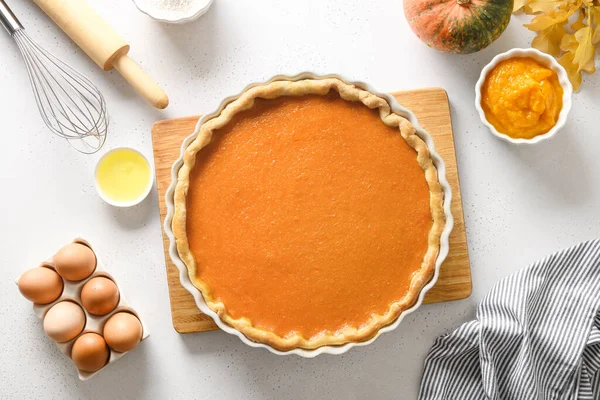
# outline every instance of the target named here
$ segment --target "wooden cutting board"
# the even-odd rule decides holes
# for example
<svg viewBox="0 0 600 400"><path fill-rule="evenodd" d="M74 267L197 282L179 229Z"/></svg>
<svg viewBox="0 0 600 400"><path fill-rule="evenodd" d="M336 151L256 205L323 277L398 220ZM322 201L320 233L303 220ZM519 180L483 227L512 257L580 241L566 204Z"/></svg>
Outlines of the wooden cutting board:
<svg viewBox="0 0 600 400"><path fill-rule="evenodd" d="M471 292L471 276L463 214L450 112L447 94L441 87L399 92L393 94L400 103L414 112L423 128L432 135L438 152L445 162L447 171L447 178L452 188L453 197L451 206L454 219L454 228L450 237L450 253L442 266L438 282L425 297L425 303L443 302L467 298ZM157 185L159 196L161 227L166 214L165 193L170 184L170 173L172 165L179 156L182 141L193 132L199 116L158 121L153 125L152 134ZM173 322L174 327L178 333L188 333L213 330L218 329L211 318L201 313L197 307L193 298L179 283L179 271L171 261L168 254L169 242L163 230L163 239Z"/></svg>

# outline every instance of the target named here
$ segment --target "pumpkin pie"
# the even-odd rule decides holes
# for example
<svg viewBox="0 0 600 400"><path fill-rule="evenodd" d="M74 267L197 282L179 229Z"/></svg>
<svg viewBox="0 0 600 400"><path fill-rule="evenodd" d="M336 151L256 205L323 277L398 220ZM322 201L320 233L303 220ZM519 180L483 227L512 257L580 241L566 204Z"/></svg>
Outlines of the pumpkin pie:
<svg viewBox="0 0 600 400"><path fill-rule="evenodd" d="M386 99L334 78L274 82L251 88L199 127L197 137L186 147L176 183L173 228L178 252L187 267L191 281L202 293L206 303L222 320L252 340L283 350L299 348L312 349L322 346L365 341L375 336L381 328L394 322L403 311L415 304L422 289L433 277L445 221L442 189L427 146L407 119L392 112Z"/></svg>

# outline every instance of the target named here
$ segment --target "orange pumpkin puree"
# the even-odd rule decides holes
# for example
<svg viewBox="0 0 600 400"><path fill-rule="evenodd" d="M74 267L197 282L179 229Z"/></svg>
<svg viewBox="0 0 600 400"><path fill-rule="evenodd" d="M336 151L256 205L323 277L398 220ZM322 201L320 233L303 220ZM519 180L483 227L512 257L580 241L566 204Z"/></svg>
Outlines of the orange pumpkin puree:
<svg viewBox="0 0 600 400"><path fill-rule="evenodd" d="M385 314L392 302L402 299L407 292L412 274L419 269L428 246L428 233L432 225L428 188L423 171L416 161L416 151L406 144L398 130L384 125L377 112L361 104L343 101L337 93L324 96L285 97L272 100L259 99L254 107L237 115L229 124L214 133L212 142L198 154L187 197L187 230L190 247L197 262L197 277L209 285L212 295L224 303L230 315L235 318L247 317L257 327L270 330L283 337L295 331L309 339L325 331L334 332L345 326L362 326L374 313Z"/></svg>
<svg viewBox="0 0 600 400"><path fill-rule="evenodd" d="M503 133L513 138L520 138L529 139L547 132L556 124L562 107L563 90L556 73L550 69L543 66L533 59L520 57L506 60L499 63L488 75L482 88L482 106L488 121L495 127L498 132Z"/></svg>

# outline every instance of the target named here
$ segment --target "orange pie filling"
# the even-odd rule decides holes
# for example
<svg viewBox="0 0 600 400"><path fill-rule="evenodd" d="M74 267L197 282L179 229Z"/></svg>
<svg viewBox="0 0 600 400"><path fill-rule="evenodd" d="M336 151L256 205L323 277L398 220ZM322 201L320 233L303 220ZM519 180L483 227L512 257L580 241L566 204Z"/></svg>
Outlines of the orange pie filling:
<svg viewBox="0 0 600 400"><path fill-rule="evenodd" d="M273 100L257 99L252 108L237 114L222 128L215 131L211 142L197 154L187 196L187 232L190 249L196 261L196 278L208 287L213 298L223 303L229 316L235 319L246 318L255 327L272 332L283 338L298 334L308 339L352 327L358 328L366 324L373 316L387 314L391 304L404 298L408 291L413 274L420 269L428 247L428 234L432 227L429 190L422 167L418 164L416 151L403 139L398 130L383 123L377 110L371 110L361 103L342 100L334 91L324 96L281 97Z"/></svg>

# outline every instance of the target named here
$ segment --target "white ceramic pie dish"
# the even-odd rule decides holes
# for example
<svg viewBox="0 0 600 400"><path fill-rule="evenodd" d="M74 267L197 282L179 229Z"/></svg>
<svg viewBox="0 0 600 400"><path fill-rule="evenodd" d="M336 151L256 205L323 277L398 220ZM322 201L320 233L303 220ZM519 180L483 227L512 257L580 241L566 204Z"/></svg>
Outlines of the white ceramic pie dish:
<svg viewBox="0 0 600 400"><path fill-rule="evenodd" d="M553 57L538 50L532 48L526 49L516 48L503 53L499 54L492 59L491 62L484 67L476 84L475 90L476 94L475 102L475 106L482 122L490 131L495 136L510 143L517 144L535 144L552 137L563 128L565 124L572 105L572 99L573 89L566 71ZM489 72L501 62L514 57L529 57L555 72L563 89L563 105L559 117L555 126L546 133L530 139L516 139L497 131L495 127L487 120L485 113L481 105L481 89Z"/></svg>
<svg viewBox="0 0 600 400"><path fill-rule="evenodd" d="M453 226L453 219L450 208L452 195L450 186L446 178L446 169L443 161L436 151L431 137L419 124L414 114L409 110L401 106L392 96L379 92L366 83L360 82L354 82L337 75L320 76L309 72L305 72L294 76L278 75L265 82L248 85L240 94L224 99L213 112L205 114L199 121L194 132L183 141L179 158L174 164L171 171L172 182L166 193L167 213L164 224L164 229L170 241L169 254L173 262L179 268L181 285L192 294L200 311L210 316L221 329L230 334L238 336L244 343L252 347L263 348L277 355L288 355L293 354L307 358L312 358L322 354L341 354L356 346L364 346L370 344L383 333L389 332L397 328L405 316L413 312L422 304L424 296L437 282L441 265L447 256L449 249L449 236ZM435 266L434 277L422 290L415 305L401 314L393 323L380 329L374 337L364 342L350 343L339 346L323 346L316 349L295 349L287 351L281 351L262 343L258 343L250 340L240 332L222 321L216 313L207 306L200 291L192 283L189 277L187 268L179 256L176 246L175 238L171 227L174 213L174 193L177 181L178 172L183 163L183 154L188 145L197 135L200 127L205 121L218 115L228 104L236 99L243 93L252 87L275 81L285 80L294 81L305 79L323 79L325 78L337 78L345 82L369 91L387 100L391 107L392 111L407 118L415 127L419 136L425 141L430 151L432 160L438 171L438 178L444 192L444 211L446 219L446 225L441 235L440 250Z"/></svg>
<svg viewBox="0 0 600 400"><path fill-rule="evenodd" d="M160 22L175 24L181 24L194 21L206 13L212 4L214 0L189 0L192 4L189 10L175 11L161 8L156 6L152 0L133 0L134 3L141 12Z"/></svg>

